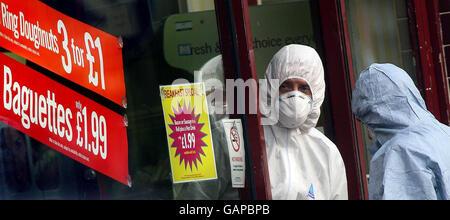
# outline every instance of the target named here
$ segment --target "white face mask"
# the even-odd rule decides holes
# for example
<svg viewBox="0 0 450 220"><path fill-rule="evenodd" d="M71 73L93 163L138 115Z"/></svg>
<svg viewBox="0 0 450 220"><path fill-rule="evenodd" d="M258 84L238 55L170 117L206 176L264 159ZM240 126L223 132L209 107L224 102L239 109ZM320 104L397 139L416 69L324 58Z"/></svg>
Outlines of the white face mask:
<svg viewBox="0 0 450 220"><path fill-rule="evenodd" d="M298 128L307 120L308 116L311 112L312 108L312 104L313 102L311 98L305 94L299 91L292 91L279 96L279 123L282 127L291 128Z"/></svg>

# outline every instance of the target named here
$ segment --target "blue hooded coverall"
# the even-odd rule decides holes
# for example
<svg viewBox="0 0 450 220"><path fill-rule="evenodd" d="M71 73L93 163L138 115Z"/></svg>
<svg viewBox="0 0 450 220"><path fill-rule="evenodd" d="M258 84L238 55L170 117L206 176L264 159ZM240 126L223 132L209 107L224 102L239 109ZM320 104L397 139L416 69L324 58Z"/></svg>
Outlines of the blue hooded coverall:
<svg viewBox="0 0 450 220"><path fill-rule="evenodd" d="M370 168L369 193L370 199L403 199L407 200L438 199L450 200L450 127L439 123L427 109L425 103L413 82L406 72L392 64L373 64L361 73L353 91L352 106L352 111L360 121L366 124L374 135L376 140L377 150L371 161Z"/></svg>

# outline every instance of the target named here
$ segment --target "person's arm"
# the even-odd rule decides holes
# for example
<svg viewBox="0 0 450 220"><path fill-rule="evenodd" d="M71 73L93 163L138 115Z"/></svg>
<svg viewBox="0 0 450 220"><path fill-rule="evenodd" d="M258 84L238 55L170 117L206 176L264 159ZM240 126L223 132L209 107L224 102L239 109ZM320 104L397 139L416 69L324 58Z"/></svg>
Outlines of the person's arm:
<svg viewBox="0 0 450 220"><path fill-rule="evenodd" d="M433 173L428 167L428 158L420 152L415 152L397 145L392 147L389 151L387 151L384 157L384 172L376 179L374 181L379 183L375 185L383 188L373 190L379 190L379 199L392 200L414 200L437 199L437 195L434 186L436 185Z"/></svg>

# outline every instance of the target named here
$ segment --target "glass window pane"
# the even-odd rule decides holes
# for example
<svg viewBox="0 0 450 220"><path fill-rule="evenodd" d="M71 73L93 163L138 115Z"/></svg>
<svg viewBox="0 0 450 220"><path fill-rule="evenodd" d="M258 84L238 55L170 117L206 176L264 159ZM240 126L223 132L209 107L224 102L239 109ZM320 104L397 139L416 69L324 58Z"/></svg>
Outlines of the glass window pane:
<svg viewBox="0 0 450 220"><path fill-rule="evenodd" d="M99 199L99 187L96 179L97 175L92 169L88 168L44 145L11 127L1 122L0 125L0 199L36 199L40 200L45 199Z"/></svg>
<svg viewBox="0 0 450 220"><path fill-rule="evenodd" d="M417 71L410 34L407 12L406 0L346 0L347 18L355 79L358 79L359 73L365 69L373 63L392 63L405 70L411 77L418 87ZM363 134L363 143L366 155L366 169L369 173L370 160L372 156L369 147L374 144L375 140L369 133L368 129L365 125L361 124L361 130Z"/></svg>
<svg viewBox="0 0 450 220"><path fill-rule="evenodd" d="M231 186L230 163L228 157L228 147L225 140L225 133L220 119L227 118L227 114L215 114L212 109L223 108L223 100L208 95L215 92L222 93L223 72L213 0L123 0L113 1L101 0L97 1L85 0L43 0L44 3L76 19L117 37L121 36L124 42L123 53L123 63L127 93L127 113L128 125L127 131L128 145L129 170L132 181L131 188L78 163L6 125L1 125L0 170L0 198L13 199L25 198L30 199L239 199L239 191ZM218 179L198 182L173 184L168 142L159 88L162 85L171 85L175 81L188 83L201 82L205 83L210 113L209 117ZM29 62L10 53L14 57L34 68L39 68ZM219 82L211 85L211 78ZM101 104L112 106L100 100Z"/></svg>

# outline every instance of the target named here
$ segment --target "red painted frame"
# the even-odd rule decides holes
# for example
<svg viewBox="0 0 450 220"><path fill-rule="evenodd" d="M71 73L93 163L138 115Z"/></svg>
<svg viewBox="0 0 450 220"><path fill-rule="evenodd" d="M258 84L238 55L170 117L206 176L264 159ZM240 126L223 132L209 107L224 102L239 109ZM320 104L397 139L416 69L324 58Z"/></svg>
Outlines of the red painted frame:
<svg viewBox="0 0 450 220"><path fill-rule="evenodd" d="M426 0L430 34L431 45L433 49L432 52L433 63L435 72L436 87L439 104L439 108L441 120L440 121L445 124L450 125L450 101L448 92L448 88L447 71L446 66L444 62L444 55L442 35L441 24L439 13L439 4L438 0Z"/></svg>
<svg viewBox="0 0 450 220"><path fill-rule="evenodd" d="M216 13L219 32L219 38L223 60L225 79L236 79L235 71L240 72L242 80L246 81L252 79L258 82L255 66L253 46L248 11L248 4L247 0L230 0L232 5L232 14L227 9L227 4L229 0L215 0ZM250 152L245 153L251 154L252 162L246 166L251 169L252 175L246 177L254 179L246 181L246 188L241 190L241 199L252 199L267 200L272 199L270 187L270 181L268 173L268 168L265 144L264 138L263 127L254 125L261 125L261 113L257 104L257 114L248 114L249 102L247 101L245 105L246 112L245 116L248 133L248 138L250 145ZM245 101L252 97L256 97L259 101L259 94L258 90L255 91L249 88L250 92L246 93ZM237 43L237 58L233 53L233 42ZM239 65L232 62L236 57L238 61ZM236 118L236 115L232 115L231 118ZM233 22L229 22L230 16ZM230 29L234 28L235 33ZM235 93L235 101L237 99Z"/></svg>
<svg viewBox="0 0 450 220"><path fill-rule="evenodd" d="M323 39L325 58L325 67L328 79L330 92L330 98L332 109L332 113L335 129L335 143L340 151L344 161L346 169L348 185L349 199L353 200L368 199L367 183L361 132L359 124L351 111L351 90L355 81L354 77L349 38L346 17L345 2L338 0L331 1L319 0L319 7L321 19L321 26L322 30L326 30L323 35Z"/></svg>
<svg viewBox="0 0 450 220"><path fill-rule="evenodd" d="M446 79L445 66L443 63L443 57L444 52L442 46L442 41L438 5L437 0L407 0L409 22L410 20L411 37L414 47L414 54L418 61L417 69L420 74L421 86L419 89L425 97L428 110L440 121L445 124L450 124L449 114L450 109L448 89L448 84Z"/></svg>

